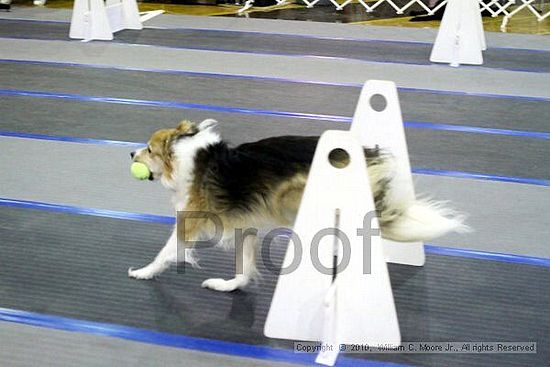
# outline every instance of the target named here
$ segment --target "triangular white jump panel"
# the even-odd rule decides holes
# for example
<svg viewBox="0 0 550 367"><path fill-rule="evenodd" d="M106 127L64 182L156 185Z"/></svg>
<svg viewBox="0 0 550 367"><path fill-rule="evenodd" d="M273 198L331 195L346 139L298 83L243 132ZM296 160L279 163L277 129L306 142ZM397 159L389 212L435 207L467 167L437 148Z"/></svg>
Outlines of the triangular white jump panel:
<svg viewBox="0 0 550 367"><path fill-rule="evenodd" d="M400 344L400 335L389 276L380 237L365 234L371 240L369 261L368 250L357 230L363 228L363 221L366 214L375 210L362 146L352 133L343 131L327 131L321 136L315 154L294 227L295 232L301 240L302 255L300 264L294 271L280 275L265 325L264 332L266 336L276 338L313 341L330 340L337 343L388 343L396 345ZM320 271L314 264L314 259L327 268L332 268L334 236L330 235L323 237L318 246L318 256L310 256L315 237L322 229L335 227L335 214L339 212L339 229L348 237L348 265L340 267L333 286L332 275ZM349 154L350 162L345 168L335 168L328 160L330 152L338 148L343 149ZM284 260L283 269L287 268L294 261L294 246L291 241ZM339 249L340 265L346 256L346 250ZM334 317L326 322L328 313L335 312ZM374 229L379 227L375 217L372 221ZM370 265L370 274L364 274L364 269ZM335 302L326 304L327 297ZM333 299L329 291L334 292Z"/></svg>
<svg viewBox="0 0 550 367"><path fill-rule="evenodd" d="M442 63L448 63L452 66L458 66L461 64L468 64L479 65L483 64L482 50L486 50L486 44L479 4L478 0L448 0L447 4L434 45L431 52L430 61Z"/></svg>
<svg viewBox="0 0 550 367"><path fill-rule="evenodd" d="M473 18L476 25L479 42L479 46L483 52L484 51L487 50L486 40L481 12L480 6L478 2L474 1L469 3L471 5L465 10L469 12L469 16Z"/></svg>
<svg viewBox="0 0 550 367"><path fill-rule="evenodd" d="M114 33L124 29L129 29L140 30L144 28L141 22L137 4L135 0L106 0L107 13L112 32Z"/></svg>
<svg viewBox="0 0 550 367"><path fill-rule="evenodd" d="M123 29L130 29L141 30L143 28L136 0L107 0L105 4L103 0L75 0L73 10L69 37L74 39L93 40L113 40L113 34ZM150 15L148 19L162 13L162 11Z"/></svg>
<svg viewBox="0 0 550 367"><path fill-rule="evenodd" d="M358 101L350 131L356 136L364 147L374 147L378 146L392 155L395 163L395 174L392 187L400 189L392 192L393 198L402 202L414 202L415 194L401 111L395 83L388 81L369 80L364 85ZM424 265L425 261L424 247L422 242L413 242L403 243L382 239L387 262L419 266Z"/></svg>
<svg viewBox="0 0 550 367"><path fill-rule="evenodd" d="M112 40L113 36L107 15L107 12L103 0L75 0L73 10L69 36L74 39L94 40Z"/></svg>

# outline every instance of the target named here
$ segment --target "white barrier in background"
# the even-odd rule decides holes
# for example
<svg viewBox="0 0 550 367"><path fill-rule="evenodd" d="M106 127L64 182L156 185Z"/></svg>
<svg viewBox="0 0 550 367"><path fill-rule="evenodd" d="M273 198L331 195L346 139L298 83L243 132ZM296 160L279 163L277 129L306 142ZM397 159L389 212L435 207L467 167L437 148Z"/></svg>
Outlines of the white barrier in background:
<svg viewBox="0 0 550 367"><path fill-rule="evenodd" d="M491 17L495 17L501 14L501 13L505 15L509 14L507 8L512 5L517 1L515 0L509 0L505 3L501 4L499 0L478 0L480 7L480 12L486 11L490 13ZM443 1L440 3L438 3L436 7L427 12L428 15L432 15L444 6L447 6L448 1Z"/></svg>
<svg viewBox="0 0 550 367"><path fill-rule="evenodd" d="M423 243L400 243L373 236L365 230L364 216L375 209L362 146L377 147L389 151L394 158L396 187L401 187L395 198L411 201L415 196L397 89L393 82L372 80L365 83L358 102L350 132L328 131L323 134L318 144L294 228L300 240L301 260L296 270L279 277L264 329L265 335L269 337L295 340L318 341L332 345L333 349L319 354L315 362L333 366L339 353L339 344L388 344L396 346L402 342L386 263L390 262L420 266L424 264L425 258ZM336 168L329 163L329 153L338 148L346 151L350 157L350 164L344 168ZM336 228L347 235L350 256L345 259L342 240L337 241L331 232L319 237L319 231L326 228ZM283 269L288 268L295 259L295 246L291 240L283 264ZM320 272L314 257L327 269L334 269L334 264L339 264L337 274ZM370 258L366 249L363 236L370 237ZM370 264L370 274L365 274L364 264ZM379 228L375 217L373 228Z"/></svg>
<svg viewBox="0 0 550 367"><path fill-rule="evenodd" d="M69 37L75 39L82 39L86 41L95 40L113 40L113 33L126 29L142 30L143 26L141 22L163 13L163 10L143 13L141 17L137 5L136 0L108 0L105 2L102 0L75 0L73 8Z"/></svg>
<svg viewBox="0 0 550 367"><path fill-rule="evenodd" d="M502 22L500 27L501 31L506 31L506 27L510 19L515 15L522 10L526 8L537 18L538 22L542 22L545 19L550 16L550 10L545 13L542 10L543 3L541 3L541 12L537 11L532 5L536 0L520 0L521 4L511 12L506 14Z"/></svg>
<svg viewBox="0 0 550 367"><path fill-rule="evenodd" d="M537 0L508 0L502 4L500 0L476 0L479 1L481 12L486 11L491 14L491 17L496 17L502 14L504 17L500 29L505 32L509 20L522 9L527 8L537 19L540 22L550 16L550 11L544 12L540 12L531 5ZM431 9L421 0L411 0L401 7L395 4L394 0L379 0L371 5L364 0L358 0L358 3L362 5L367 12L372 12L381 5L386 3L395 10L396 14L403 14L407 9L416 4L421 7L426 11L426 15L432 15L443 7L447 5L448 1L443 1L439 3L435 7ZM341 3L335 0L329 0L335 7L336 10L343 10L347 5L351 4L354 0L346 0ZM238 13L242 14L254 6L254 0L247 0ZM320 0L301 0L306 4L307 8L311 8L318 4ZM508 11L509 7L516 4L518 2L522 3L512 11ZM287 4L287 0L276 0L278 5L283 5Z"/></svg>
<svg viewBox="0 0 550 367"><path fill-rule="evenodd" d="M479 11L479 2L476 0L449 0L442 19L437 36L430 57L430 62L444 63L448 63L452 66L457 67L461 64L468 64L479 65L483 64L483 58L482 51L486 49L486 44L481 15Z"/></svg>
<svg viewBox="0 0 550 367"><path fill-rule="evenodd" d="M246 0L243 6L238 10L238 14L241 14L252 8L254 4L254 0ZM276 0L276 5L273 5L269 7L264 7L264 9L284 5L286 5L290 3L286 0ZM237 2L236 5L239 5ZM316 0L318 1L320 0Z"/></svg>
<svg viewBox="0 0 550 367"><path fill-rule="evenodd" d="M379 0L369 9L367 9L367 12L371 12L375 10L377 7L386 2L387 3L395 10L397 14L403 14L405 10L406 10L410 7L416 4L420 5L423 9L427 11L427 13L430 13L430 8L420 0L412 0L407 3L402 7L400 8L391 0Z"/></svg>
<svg viewBox="0 0 550 367"><path fill-rule="evenodd" d="M401 7L400 7L392 0L379 0L371 5L365 0L358 0L358 3L362 5L367 12L372 12L380 6L385 3L392 7L397 14L404 14L405 11L415 4L419 6L425 10L427 15L432 15L442 7L446 5L448 1L443 1L435 7L431 9L421 0L411 0ZM516 0L509 0L505 3L501 5L500 0L478 0L481 6L481 11L485 10L489 12L493 18L501 13L505 15L511 14L506 10L509 6L516 3ZM343 10L347 5L351 4L354 0L345 0L340 3L335 0L329 0L336 9L337 10ZM247 0L242 8L237 12L242 13L252 8L254 4L254 0ZM309 8L311 8L318 4L320 0L300 0ZM287 4L287 0L276 0L278 5L283 5ZM520 0L526 2L531 2L536 0ZM549 15L550 14L546 14L543 19Z"/></svg>
<svg viewBox="0 0 550 367"><path fill-rule="evenodd" d="M481 7L480 11L486 11L490 13L491 17L495 17L501 14L508 15L507 8L512 5L515 4L516 0L509 0L506 2L501 4L501 0L493 0L486 2L480 0L479 2Z"/></svg>

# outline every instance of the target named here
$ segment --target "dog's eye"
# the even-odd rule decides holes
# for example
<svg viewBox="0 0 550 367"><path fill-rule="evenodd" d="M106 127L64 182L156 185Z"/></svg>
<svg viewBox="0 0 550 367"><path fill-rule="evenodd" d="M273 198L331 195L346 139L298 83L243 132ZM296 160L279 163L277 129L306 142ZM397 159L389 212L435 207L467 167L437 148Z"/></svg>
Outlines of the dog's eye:
<svg viewBox="0 0 550 367"><path fill-rule="evenodd" d="M151 151L151 147L149 145L147 148L148 153L149 153L153 152Z"/></svg>
<svg viewBox="0 0 550 367"><path fill-rule="evenodd" d="M188 138L195 136L198 132L199 131L191 131L187 132L178 136L177 136L176 140L178 140Z"/></svg>

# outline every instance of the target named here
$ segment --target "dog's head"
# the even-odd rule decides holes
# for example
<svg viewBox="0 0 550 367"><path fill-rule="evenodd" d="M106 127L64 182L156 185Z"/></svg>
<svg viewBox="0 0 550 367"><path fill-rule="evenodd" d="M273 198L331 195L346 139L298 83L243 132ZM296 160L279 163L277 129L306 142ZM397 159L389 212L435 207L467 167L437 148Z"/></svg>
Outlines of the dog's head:
<svg viewBox="0 0 550 367"><path fill-rule="evenodd" d="M176 128L156 130L148 141L147 147L131 152L130 155L134 162L140 162L146 165L149 169L151 173L150 180L160 179L162 177L171 178L174 168L174 156L175 152L174 145L177 144L196 143L187 145L191 146L200 145L201 140L205 140L202 134L218 123L215 120L209 119L198 124L187 120L181 121Z"/></svg>

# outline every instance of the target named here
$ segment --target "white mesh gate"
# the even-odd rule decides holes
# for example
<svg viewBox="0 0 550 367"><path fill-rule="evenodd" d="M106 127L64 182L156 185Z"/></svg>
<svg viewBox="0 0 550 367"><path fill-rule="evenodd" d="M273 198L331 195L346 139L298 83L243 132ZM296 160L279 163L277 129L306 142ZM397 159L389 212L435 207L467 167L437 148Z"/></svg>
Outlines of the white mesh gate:
<svg viewBox="0 0 550 367"><path fill-rule="evenodd" d="M479 0L480 6L480 11L486 11L490 13L492 17L496 17L500 15L505 15L500 28L504 30L510 19L520 11L526 8L536 17L539 22L550 16L550 10L544 12L542 3L540 12L533 5L538 0L509 0L502 2L499 0ZM367 3L365 0L358 0L358 3L365 8L366 12L372 12L385 2L394 9L397 14L402 14L413 5L417 4L425 10L428 15L432 15L447 4L447 0L443 1L435 7L431 9L421 0L411 0L400 8L393 0L379 0ZM349 0L339 3L335 0L327 0L338 10L342 10L347 6L354 0ZM318 4L320 0L301 0L309 9ZM254 4L254 0L247 0L245 4L239 11L241 13L251 8ZM276 0L278 5L288 4L287 0ZM514 4L518 6L511 11L507 9Z"/></svg>

